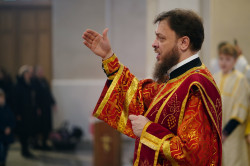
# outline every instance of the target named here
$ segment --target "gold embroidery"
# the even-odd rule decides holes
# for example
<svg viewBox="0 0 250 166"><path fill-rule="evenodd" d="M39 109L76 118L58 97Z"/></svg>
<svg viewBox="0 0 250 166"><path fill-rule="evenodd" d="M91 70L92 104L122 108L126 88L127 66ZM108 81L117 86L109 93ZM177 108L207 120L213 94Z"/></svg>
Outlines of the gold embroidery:
<svg viewBox="0 0 250 166"><path fill-rule="evenodd" d="M172 97L173 94L177 89L178 88L174 89L171 93L163 103L158 111L154 121L156 123L158 123L160 115L161 115L162 111L169 100L171 96Z"/></svg>
<svg viewBox="0 0 250 166"><path fill-rule="evenodd" d="M121 76L124 68L124 67L121 63L120 68L117 73L116 76L112 82L112 83L109 88L106 94L105 95L105 96L98 108L94 115L94 116L99 117L104 107L108 101L111 94L117 84L117 83Z"/></svg>
<svg viewBox="0 0 250 166"><path fill-rule="evenodd" d="M158 144L160 143L160 139L153 135L146 132L144 132L141 137L140 142L154 150L157 150Z"/></svg>
<svg viewBox="0 0 250 166"><path fill-rule="evenodd" d="M170 146L170 140L166 140L168 141L164 141L163 146L163 153L170 162L171 162L172 166L178 166L178 163L172 158Z"/></svg>
<svg viewBox="0 0 250 166"><path fill-rule="evenodd" d="M126 126L128 119L129 106L131 102L131 101L135 94L138 88L138 84L139 82L137 78L135 77L134 77L128 90L126 94L124 107L125 107L121 114L120 119L118 123L118 128L117 126L118 131L124 132L123 131Z"/></svg>
<svg viewBox="0 0 250 166"><path fill-rule="evenodd" d="M221 140L221 134L219 133L221 133L219 129L218 128L217 124L214 119L211 113L210 108L209 108L207 103L206 100L205 95L204 97L203 91L204 89L200 83L196 82L199 86L197 86L199 89L201 93L202 97L203 100L208 113L215 126L215 127L220 138ZM207 98L210 99L209 102L211 100L207 94L205 93ZM211 101L211 104L214 108L215 110L215 107L213 103ZM218 120L218 116L217 114L217 118Z"/></svg>
<svg viewBox="0 0 250 166"><path fill-rule="evenodd" d="M183 119L186 106L187 101L189 94L188 92L187 94L184 99L182 104L180 113L178 123L178 128L181 124ZM192 85L192 83L189 87L188 91L189 92Z"/></svg>
<svg viewBox="0 0 250 166"><path fill-rule="evenodd" d="M102 62L103 66L104 69L107 74L111 73L110 72L108 66L109 63L113 61L117 58L115 54L114 54L109 58L107 59Z"/></svg>
<svg viewBox="0 0 250 166"><path fill-rule="evenodd" d="M141 149L142 144L140 140L139 143L137 151L137 157L134 163L134 166L138 166L139 165L139 161L140 157ZM142 133L142 134L145 133L148 127L152 122L150 120L144 127Z"/></svg>
<svg viewBox="0 0 250 166"><path fill-rule="evenodd" d="M213 80L209 77L206 75L202 73L198 73L200 74L209 80L214 86L217 90L217 91L220 95L221 97L221 93L219 89L218 88L218 87L214 81L215 80Z"/></svg>
<svg viewBox="0 0 250 166"><path fill-rule="evenodd" d="M140 166L150 166L149 161L148 160L144 160L143 162L142 160Z"/></svg>
<svg viewBox="0 0 250 166"><path fill-rule="evenodd" d="M156 96L153 101L150 105L150 106L144 116L147 116L148 114L151 110L155 104L156 104L162 99L170 92L174 89L178 87L180 84L180 83L174 86L168 90L165 92L167 93L165 93L158 98ZM165 88L167 84L162 88L162 89L157 95L158 97L161 93Z"/></svg>
<svg viewBox="0 0 250 166"><path fill-rule="evenodd" d="M155 151L154 165L155 166L157 165L157 163L159 155L160 149L164 142L165 141L171 137L175 136L173 135L175 134L169 134L165 136L159 141L159 142L156 152Z"/></svg>
<svg viewBox="0 0 250 166"><path fill-rule="evenodd" d="M170 109L170 113L173 113L171 114L166 114L165 110L163 113L163 115L164 117L161 123L162 125L167 117L167 122L169 129L171 129L175 127L176 125L176 119L174 115L175 113L179 112L180 108L180 101L178 101L177 94L175 93L170 101L167 103Z"/></svg>

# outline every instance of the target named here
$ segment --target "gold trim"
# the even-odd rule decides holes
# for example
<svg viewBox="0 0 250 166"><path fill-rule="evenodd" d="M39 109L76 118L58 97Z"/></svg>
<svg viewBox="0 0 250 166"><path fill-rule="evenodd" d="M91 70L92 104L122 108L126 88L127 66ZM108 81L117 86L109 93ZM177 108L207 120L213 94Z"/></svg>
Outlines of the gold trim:
<svg viewBox="0 0 250 166"><path fill-rule="evenodd" d="M242 110L248 111L248 107L242 104L238 104L238 107L244 109Z"/></svg>
<svg viewBox="0 0 250 166"><path fill-rule="evenodd" d="M121 114L118 124L118 128L117 126L118 131L119 131L123 132L126 126L128 120L129 106L136 92L137 92L138 86L139 81L138 80L136 77L134 77L126 94L124 106L125 107Z"/></svg>
<svg viewBox="0 0 250 166"><path fill-rule="evenodd" d="M140 140L139 143L137 151L137 157L134 163L134 166L138 166L140 157L141 148L142 144ZM141 133L142 136L144 132L145 133L148 127L152 122L150 121L148 122L147 122L142 131L142 135Z"/></svg>
<svg viewBox="0 0 250 166"><path fill-rule="evenodd" d="M235 70L227 74L220 73L220 75L221 79L219 88L221 92L222 95L224 96L231 97L235 94L237 89L238 89L238 85L242 77L242 75L239 75ZM225 83L227 78L233 75L237 76L236 77L234 85L232 89L231 93L226 92L224 89Z"/></svg>
<svg viewBox="0 0 250 166"><path fill-rule="evenodd" d="M217 91L221 96L221 93L218 87L214 81L215 80L211 79L212 78L208 76L203 73L198 73L200 74L209 80L214 86L217 90Z"/></svg>
<svg viewBox="0 0 250 166"><path fill-rule="evenodd" d="M205 65L203 63L201 66L197 67L195 67L187 71L181 75L167 82L162 88L160 92L159 91L156 97L155 97L153 101L150 105L150 106L146 112L144 116L147 116L148 114L154 106L157 103L163 98L170 92L175 88L176 88L184 81L190 76L194 74L198 74L197 73L191 73L192 71L201 69L205 69ZM180 82L175 85L165 93L158 98L158 97L161 93L166 87L169 84L176 81L177 80L183 77L186 76L186 78ZM200 73L199 74L203 74L201 73Z"/></svg>
<svg viewBox="0 0 250 166"><path fill-rule="evenodd" d="M187 100L187 99L189 95L189 93L188 93L183 101L183 104L182 105L180 114L179 119L178 126L180 126L181 122L182 122L184 113ZM200 74L210 81L214 86L219 94L220 96L220 92L217 86L211 78L210 78L206 75L202 73L198 73ZM214 104L210 98L211 97L207 97L209 98L209 100L216 111L215 105L214 107ZM190 91L191 85L192 87L195 83L196 82L192 82L189 87L188 92ZM207 93L206 96L208 96ZM199 84L202 86L200 83ZM204 91L206 94L205 90Z"/></svg>
<svg viewBox="0 0 250 166"><path fill-rule="evenodd" d="M233 119L237 121L241 124L245 122L244 121L238 117L234 116L229 119Z"/></svg>
<svg viewBox="0 0 250 166"><path fill-rule="evenodd" d="M176 88L176 90L175 88L163 103L159 109L156 115L154 122L157 123L158 123L160 116L165 106L171 97L172 97L173 93L175 93L178 88Z"/></svg>
<svg viewBox="0 0 250 166"><path fill-rule="evenodd" d="M190 84L187 95L185 97L182 104L180 114L179 113L178 127L180 126L184 117L184 114L186 106L187 100L189 96L189 92L192 85L193 87L193 84Z"/></svg>
<svg viewBox="0 0 250 166"><path fill-rule="evenodd" d="M157 149L155 153L154 164L154 166L158 165L157 164L158 159L161 146L163 145L164 141L167 141L165 140L171 137L174 137L176 135L172 134L168 134L162 138L159 142Z"/></svg>
<svg viewBox="0 0 250 166"><path fill-rule="evenodd" d="M108 64L116 59L118 57L114 54L109 58L107 59L102 61L103 67L106 73L106 74L110 74L110 71L108 67Z"/></svg>
<svg viewBox="0 0 250 166"><path fill-rule="evenodd" d="M160 143L160 139L153 135L149 133L145 132L144 132L141 137L140 142L154 150L157 150L158 144Z"/></svg>
<svg viewBox="0 0 250 166"><path fill-rule="evenodd" d="M200 66L192 68L179 76L173 79L172 78L169 82L168 80L168 83L176 82L175 81L185 76L186 74L187 76L189 72L190 73L195 70L201 69L205 69L207 67L203 64Z"/></svg>
<svg viewBox="0 0 250 166"><path fill-rule="evenodd" d="M107 64L113 61L117 58L116 54L113 54L112 56L107 59L102 61L103 65Z"/></svg>
<svg viewBox="0 0 250 166"><path fill-rule="evenodd" d="M172 156L171 154L170 143L171 140L168 140L164 142L163 145L163 153L165 157L166 155L166 158L170 161L172 166L178 166L179 165Z"/></svg>
<svg viewBox="0 0 250 166"><path fill-rule="evenodd" d="M116 76L112 82L112 83L109 88L102 101L94 115L95 117L99 117L104 107L108 101L110 96L116 85L122 74L124 67L125 66L121 64L119 69L116 75Z"/></svg>
<svg viewBox="0 0 250 166"><path fill-rule="evenodd" d="M202 85L198 82L196 83L200 86L197 86L199 89L201 93L203 100L204 103L207 109L208 113L210 116L210 117L212 120L219 135L220 139L221 139L220 131L219 130L217 125L216 124L214 119L208 106L202 90L200 89L202 88L204 90L205 94L208 98L209 102L210 101L212 106L213 106L216 111L214 104L212 104L214 103L209 100L212 100L210 98L206 93ZM219 118L217 117L216 117L217 119Z"/></svg>
<svg viewBox="0 0 250 166"><path fill-rule="evenodd" d="M154 106L156 104L170 92L174 89L178 87L179 86L179 82L178 84L173 86L173 87L168 90L162 95L158 98L157 98L166 87L167 84L163 87L161 91L157 94L157 97L155 97L152 103L151 105L150 103L150 106L144 116L145 116L149 115L147 114L150 113L151 110Z"/></svg>

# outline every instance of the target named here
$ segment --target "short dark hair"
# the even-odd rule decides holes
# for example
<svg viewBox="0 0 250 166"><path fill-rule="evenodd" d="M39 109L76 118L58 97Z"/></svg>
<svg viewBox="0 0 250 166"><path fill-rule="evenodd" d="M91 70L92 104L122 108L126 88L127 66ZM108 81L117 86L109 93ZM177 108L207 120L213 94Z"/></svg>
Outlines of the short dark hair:
<svg viewBox="0 0 250 166"><path fill-rule="evenodd" d="M163 12L157 16L155 20L154 21L155 24L160 21L165 20L167 21L171 29L175 32L178 37L182 37L185 36L189 37L191 46L190 49L193 51L199 51L201 48L202 44L204 40L204 31L203 24L201 19L196 13L191 10L179 9L175 9L167 12Z"/></svg>
<svg viewBox="0 0 250 166"><path fill-rule="evenodd" d="M220 49L224 46L230 43L226 42L228 41L224 41L219 43L217 48L218 50L219 53L220 51Z"/></svg>
<svg viewBox="0 0 250 166"><path fill-rule="evenodd" d="M220 48L219 53L219 55L224 54L224 55L234 57L232 58L237 59L238 55L237 57L238 53L237 55L237 51L235 47L235 46L232 45L228 43L226 44Z"/></svg>

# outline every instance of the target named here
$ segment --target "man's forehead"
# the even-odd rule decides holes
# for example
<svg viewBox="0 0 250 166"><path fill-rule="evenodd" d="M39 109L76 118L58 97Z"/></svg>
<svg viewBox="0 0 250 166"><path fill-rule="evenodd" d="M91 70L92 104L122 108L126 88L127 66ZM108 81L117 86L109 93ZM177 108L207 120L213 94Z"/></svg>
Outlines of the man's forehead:
<svg viewBox="0 0 250 166"><path fill-rule="evenodd" d="M160 34L165 33L166 33L166 32L169 28L168 29L168 25L167 21L163 20L162 21L158 21L156 24L155 34L156 33L157 34L158 33L162 33Z"/></svg>

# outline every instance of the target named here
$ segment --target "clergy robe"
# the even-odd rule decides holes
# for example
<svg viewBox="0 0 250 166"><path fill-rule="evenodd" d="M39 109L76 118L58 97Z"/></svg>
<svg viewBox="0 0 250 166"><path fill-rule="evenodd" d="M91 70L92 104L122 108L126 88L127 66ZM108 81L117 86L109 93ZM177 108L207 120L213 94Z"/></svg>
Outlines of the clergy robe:
<svg viewBox="0 0 250 166"><path fill-rule="evenodd" d="M248 159L247 144L245 138L245 133L247 121L248 113L248 85L247 80L243 74L236 70L234 70L227 74L222 74L222 72L217 73L214 77L220 90L222 98L222 128L224 128L230 120L236 120L239 124L232 132L227 138L223 144L223 166L243 166L248 165Z"/></svg>
<svg viewBox="0 0 250 166"><path fill-rule="evenodd" d="M157 166L180 165L184 166L221 165L221 100L219 92L215 83L210 73L207 69L201 62L199 58L194 59L171 73L170 80L166 83L159 84L149 79L139 81L125 66L120 63L115 55L103 62L103 68L108 77L107 81L96 106L93 113L96 117L104 121L117 130L135 139L134 162L134 166ZM132 130L131 121L127 119L130 114L146 116L150 121L145 125L140 138L135 136Z"/></svg>

